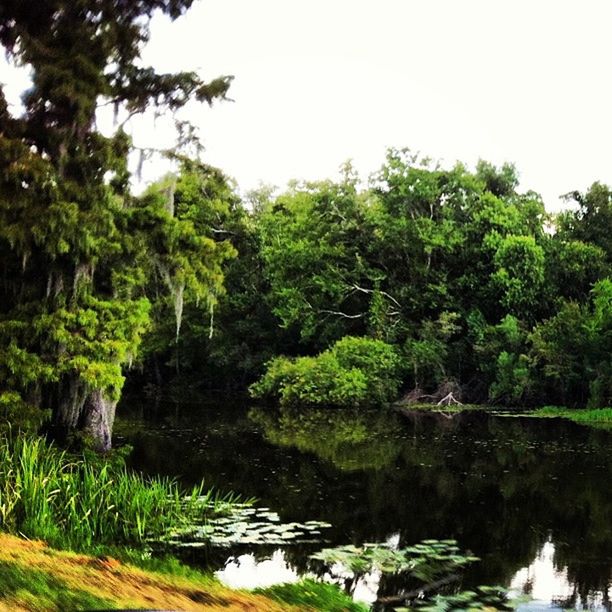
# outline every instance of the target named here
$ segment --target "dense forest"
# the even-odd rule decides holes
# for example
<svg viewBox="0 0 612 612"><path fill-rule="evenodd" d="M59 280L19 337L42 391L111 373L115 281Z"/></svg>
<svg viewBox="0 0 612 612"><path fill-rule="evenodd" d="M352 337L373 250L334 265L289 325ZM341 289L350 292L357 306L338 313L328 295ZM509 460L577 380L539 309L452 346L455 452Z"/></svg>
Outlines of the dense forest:
<svg viewBox="0 0 612 612"><path fill-rule="evenodd" d="M474 592L462 592L460 570L479 559L465 545L484 557L482 578L507 610L505 586L546 549L559 545L556 561L574 581L573 601L599 592L606 606L610 602L609 433L612 399L612 189L600 183L566 194L564 211L552 214L537 193L521 190L518 170L511 164L444 165L407 149L389 148L381 168L364 178L346 161L335 180L295 181L281 189L266 185L244 195L225 172L204 162L203 148L190 117L195 101L209 106L226 101L232 76L205 80L195 72L160 73L141 59L155 14L174 20L188 12L194 0L1 0L0 39L9 66L27 71L31 82L17 104L0 84L0 550L0 605L12 609L104 609L140 605L197 609L285 609L366 610L348 597L366 573L381 579L369 603L385 605L422 600L424 591L451 597L425 609L463 609ZM301 581L251 595L224 590L209 574L236 561L229 548L274 551ZM175 142L164 150L138 148L129 132L131 119L161 115L174 124ZM502 407L546 407L527 416L518 412L412 410L451 402ZM207 576L163 556L186 545L198 559ZM111 453L116 407L131 392L118 447ZM156 159L159 179L136 190L142 164ZM354 574L350 581L315 582L338 564ZM62 555L16 535L98 556L90 558ZM108 553L168 576L130 573ZM536 423L533 417L564 416L576 422ZM175 399L173 415L163 414L163 397ZM143 594L163 583L159 601ZM114 111L114 126L101 128L107 111ZM531 594L531 576L522 589Z"/></svg>
<svg viewBox="0 0 612 612"><path fill-rule="evenodd" d="M236 256L223 262L224 290L212 318L191 302L182 313L170 297L158 303L155 319L159 322L144 341L141 379L162 386L178 377L200 387L244 391L250 383L254 396L274 396L283 404L360 405L392 401L407 391L414 397L437 396L438 389L454 389L463 401L512 405L606 406L612 399L612 296L611 267L612 191L597 183L586 193L567 194L568 211L555 215L547 214L539 195L517 191L518 175L510 164L499 168L482 161L473 172L460 164L446 170L407 151L389 150L385 164L364 187L348 164L337 182L295 183L278 196L263 188L241 203L218 171L204 168L183 172L177 179L173 197L177 219L189 218L197 210L208 220L200 226L207 238L232 244ZM165 182L149 190L163 199Z"/></svg>
<svg viewBox="0 0 612 612"><path fill-rule="evenodd" d="M24 10L20 3L4 3L0 12L0 40L13 62L31 68L32 86L23 96L23 112L13 112L2 94L0 101L0 266L0 403L10 417L42 422L55 439L80 431L92 437L100 449L110 448L115 408L128 375L134 385L162 388L176 382L198 388L246 392L286 404L345 406L384 404L407 394L412 399L437 398L445 391L466 402L523 405L606 406L612 398L612 295L611 266L612 192L602 184L566 196L568 212L550 216L537 193L520 193L518 175L512 164L498 168L482 160L473 171L460 164L448 169L406 150L390 150L382 168L363 183L348 162L336 182L293 183L283 194L264 187L241 200L229 178L193 157L199 146L189 123L177 117L177 147L164 152L177 169L139 195L131 193L128 160L134 148L121 123L109 137L97 129L97 109L110 103L130 116L152 110L176 115L190 98L209 103L224 98L231 80L228 76L204 83L195 73L161 74L136 62L148 34L145 20L157 8L176 18L192 3L143 2L130 6L101 1L93 8L57 1Z"/></svg>

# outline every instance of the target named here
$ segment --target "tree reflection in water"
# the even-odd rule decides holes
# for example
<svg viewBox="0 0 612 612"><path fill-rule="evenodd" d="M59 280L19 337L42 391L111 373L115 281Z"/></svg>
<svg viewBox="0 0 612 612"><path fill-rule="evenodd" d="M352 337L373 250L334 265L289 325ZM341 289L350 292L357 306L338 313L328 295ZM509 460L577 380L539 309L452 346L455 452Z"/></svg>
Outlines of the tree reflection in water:
<svg viewBox="0 0 612 612"><path fill-rule="evenodd" d="M609 592L611 582L612 518L612 434L556 419L505 418L469 412L449 418L419 412L408 417L385 411L367 412L327 410L291 411L214 407L193 409L124 418L124 436L134 447L133 464L150 472L177 475L188 484L204 477L209 484L255 497L278 512L284 521L324 520L332 523L331 544L382 542L391 534L399 533L399 546L407 546L426 538L455 538L462 548L483 559L465 572L462 589L482 584L510 585L521 568L532 567L548 541L555 545L551 560L558 572L565 572L572 591L557 593L571 604ZM312 547L287 547L285 560L298 572L306 571ZM229 555L223 551L208 553L207 560L220 567ZM390 578L382 578L380 591L390 593L400 587ZM260 558L273 551L263 550L251 551Z"/></svg>

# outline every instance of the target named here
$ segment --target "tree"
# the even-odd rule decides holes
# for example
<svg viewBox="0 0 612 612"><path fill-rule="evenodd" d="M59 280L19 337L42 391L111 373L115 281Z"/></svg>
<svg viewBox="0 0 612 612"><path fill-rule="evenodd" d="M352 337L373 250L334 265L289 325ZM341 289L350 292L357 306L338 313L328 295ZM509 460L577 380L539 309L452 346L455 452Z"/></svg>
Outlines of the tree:
<svg viewBox="0 0 612 612"><path fill-rule="evenodd" d="M531 335L531 355L535 365L532 375L537 378L547 396L556 398L564 404L581 405L587 403L592 407L604 407L612 401L612 366L610 358L612 351L612 280L606 278L596 283L591 292L590 303L565 302L554 316L538 324Z"/></svg>
<svg viewBox="0 0 612 612"><path fill-rule="evenodd" d="M205 242L191 225L173 220L172 206L164 210L158 202L136 208L130 195L127 159L132 143L120 126L111 137L104 137L96 128L96 110L102 104L111 104L131 115L154 108L159 112L176 112L190 99L208 102L224 97L231 79L224 77L206 84L196 73L157 74L153 68L139 65L140 52L148 37L148 22L156 10L176 19L189 8L193 0L7 0L0 5L0 40L13 62L30 67L33 85L24 95L25 114L13 117L0 91L0 263L3 281L0 290L0 388L21 402L52 409L52 431L57 438L79 430L92 437L99 450L110 448L115 407L123 384L122 368L134 358L149 324L150 303L145 292L148 262L155 260L166 273L171 292L181 293L189 284L200 297L214 292L220 283L216 266L222 255L213 242ZM203 257L199 269L189 268L177 250L184 248Z"/></svg>
<svg viewBox="0 0 612 612"><path fill-rule="evenodd" d="M413 371L415 389L425 389L434 385L439 385L447 378L446 365L449 349L449 342L452 336L459 331L461 327L456 323L459 317L456 313L444 311L435 321L427 320L423 322L420 328L417 339L410 339L406 342L405 351Z"/></svg>
<svg viewBox="0 0 612 612"><path fill-rule="evenodd" d="M294 185L290 190L266 205L257 220L261 238L261 252L265 277L270 286L271 305L283 327L297 329L303 343L312 350L323 348L346 334L363 334L369 311L369 302L375 287L376 272L371 270L363 256L366 250L365 241L369 233L365 214L366 202L358 195L354 181L347 179L338 184L327 182Z"/></svg>
<svg viewBox="0 0 612 612"><path fill-rule="evenodd" d="M608 264L612 263L612 191L608 186L595 182L585 195L575 191L565 195L566 201L577 203L577 208L561 215L559 219L559 231L562 236L600 247L606 254Z"/></svg>
<svg viewBox="0 0 612 612"><path fill-rule="evenodd" d="M544 251L531 236L521 236L511 235L501 241L494 256L494 261L496 268L493 278L494 283L499 287L502 293L501 302L508 311L522 319L534 321L540 301L540 296L544 281Z"/></svg>
<svg viewBox="0 0 612 612"><path fill-rule="evenodd" d="M475 337L474 349L478 359L479 370L489 389L488 398L494 402L516 403L524 400L529 388L530 378L530 364L527 354L527 332L522 324L515 316L508 314L497 325L485 325L476 330L479 320L475 317L471 320Z"/></svg>

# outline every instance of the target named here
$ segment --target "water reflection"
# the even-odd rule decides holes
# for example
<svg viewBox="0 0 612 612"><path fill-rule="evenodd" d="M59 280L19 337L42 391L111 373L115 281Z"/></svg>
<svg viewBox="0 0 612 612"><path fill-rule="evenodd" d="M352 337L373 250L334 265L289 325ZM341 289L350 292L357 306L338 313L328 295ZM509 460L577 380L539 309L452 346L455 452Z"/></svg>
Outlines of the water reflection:
<svg viewBox="0 0 612 612"><path fill-rule="evenodd" d="M490 417L481 413L468 413L448 419L429 414L399 415L387 412L234 410L217 406L133 414L120 424L119 432L134 445L133 465L150 472L179 476L187 485L203 478L210 484L256 498L279 513L283 521L323 520L332 523L330 544L384 542L391 534L399 534L399 546L406 546L427 538L455 538L463 548L483 559L465 574L461 589L484 584L513 585L516 590L545 588L534 577L551 563L569 589L558 588L540 594L549 603L553 596L573 606L599 601L608 606L612 563L612 473L611 434L559 420ZM308 572L308 556L314 549L298 545L285 549L283 560L297 573ZM379 584L379 592L390 595L402 587L384 576ZM205 561L220 568L228 556L211 552ZM258 559L272 554L271 550L255 552ZM234 556L254 551L238 550Z"/></svg>
<svg viewBox="0 0 612 612"><path fill-rule="evenodd" d="M236 557L230 557L222 570L217 571L215 575L225 584L233 588L242 589L248 589L263 588L281 583L296 583L300 578L298 572L287 562L285 552L278 548L269 558L258 560L254 554L243 554Z"/></svg>
<svg viewBox="0 0 612 612"><path fill-rule="evenodd" d="M543 606L549 606L551 602L557 605L559 609L584 609L605 611L611 609L611 603L612 587L604 588L600 591L595 590L588 593L584 599L577 590L575 584L570 581L566 567L558 567L555 563L555 544L551 541L547 541L542 547L533 561L529 566L522 568L515 574L510 583L510 596L514 599L528 598L529 603L518 607L522 610L533 609L539 604Z"/></svg>

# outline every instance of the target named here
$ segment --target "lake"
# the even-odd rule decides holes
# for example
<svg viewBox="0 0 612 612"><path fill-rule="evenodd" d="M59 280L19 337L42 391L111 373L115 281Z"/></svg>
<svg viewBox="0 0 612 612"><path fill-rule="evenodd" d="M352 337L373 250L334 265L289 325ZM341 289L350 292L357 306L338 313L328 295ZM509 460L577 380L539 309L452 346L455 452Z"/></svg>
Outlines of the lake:
<svg viewBox="0 0 612 612"><path fill-rule="evenodd" d="M124 402L117 427L117 440L134 446L130 464L147 473L174 476L187 485L205 480L206 484L258 499L256 505L277 513L283 523L328 522L332 527L320 531L326 544L305 541L279 545L235 545L223 548L185 548L178 552L191 562L222 572L221 578L231 585L248 587L295 579L313 567L309 555L325 546L382 541L405 547L425 539L453 539L481 560L465 571L460 586L501 585L532 602L521 606L526 610L546 606L610 610L612 563L612 432L577 425L560 419L543 419L472 412L450 415L423 413L401 414L392 411L314 410L285 411L240 405L221 399L194 403ZM397 592L403 585L381 576L369 576L357 588L357 597L367 600Z"/></svg>

